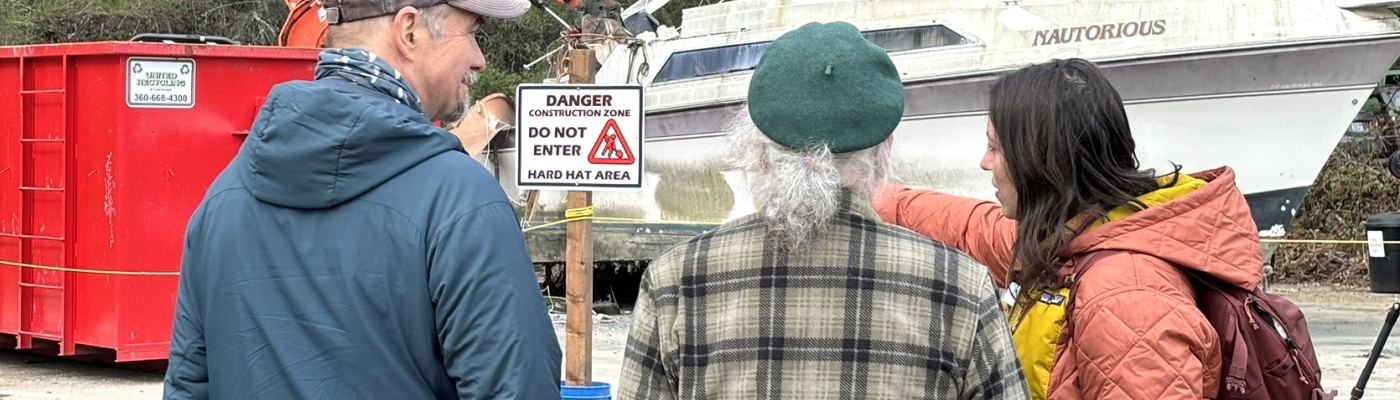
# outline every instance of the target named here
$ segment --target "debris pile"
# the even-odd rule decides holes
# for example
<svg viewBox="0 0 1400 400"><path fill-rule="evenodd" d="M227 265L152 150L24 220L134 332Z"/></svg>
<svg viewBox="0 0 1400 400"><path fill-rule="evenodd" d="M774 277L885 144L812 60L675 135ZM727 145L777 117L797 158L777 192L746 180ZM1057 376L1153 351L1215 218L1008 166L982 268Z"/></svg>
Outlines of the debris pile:
<svg viewBox="0 0 1400 400"><path fill-rule="evenodd" d="M1344 140L1335 151L1320 173L1311 190L1300 207L1292 228L1287 234L1287 239L1348 240L1365 240L1364 221L1372 215L1389 211L1400 211L1400 180L1391 175L1386 169L1387 146L1376 144L1376 137L1358 140ZM1285 243L1274 253L1274 283L1309 283L1369 286L1368 269L1368 254L1365 246L1356 244L1305 244Z"/></svg>

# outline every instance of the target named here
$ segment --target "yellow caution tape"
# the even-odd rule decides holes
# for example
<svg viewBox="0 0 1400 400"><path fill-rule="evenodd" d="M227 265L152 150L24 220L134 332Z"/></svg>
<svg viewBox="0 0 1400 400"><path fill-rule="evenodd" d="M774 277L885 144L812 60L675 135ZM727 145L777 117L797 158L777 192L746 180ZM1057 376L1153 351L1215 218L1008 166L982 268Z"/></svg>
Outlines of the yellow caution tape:
<svg viewBox="0 0 1400 400"><path fill-rule="evenodd" d="M528 232L556 225L577 221L589 220L649 224L662 224L716 226L722 224L710 221L660 220L652 220L629 218L598 217L593 215L594 206L565 210L566 218L539 225L523 228L522 232ZM180 272L125 271L59 267L20 263L7 261L0 261L0 265L56 271L108 275L141 276L178 276ZM1323 244L1371 244L1400 245L1400 241L1337 240L1319 239L1260 239L1261 243Z"/></svg>
<svg viewBox="0 0 1400 400"><path fill-rule="evenodd" d="M577 221L590 220L647 224L666 224L689 225L717 226L722 224L718 222L708 221L662 220L654 220L627 218L594 217L594 206L566 209L564 219L524 228L522 232L528 232L551 226ZM1265 239L1260 239L1260 243L1303 244L1371 244L1400 245L1400 241L1339 240L1317 239Z"/></svg>
<svg viewBox="0 0 1400 400"><path fill-rule="evenodd" d="M6 265L24 268L29 268L54 271L84 273L106 275L120 275L143 276L178 276L180 272L164 272L132 271L100 270L91 269L71 268L38 265L4 261L0 261L0 265Z"/></svg>
<svg viewBox="0 0 1400 400"><path fill-rule="evenodd" d="M588 207L586 212L588 216L583 216L569 217L569 212L577 209L566 210L566 218L538 225L527 227L522 229L523 232L529 232L547 227L571 222L587 220L647 224L699 225L716 226L721 225L721 223L709 221L710 222L677 220L653 220L629 218L599 217L595 216L591 216L592 211L592 207ZM580 215L586 211L579 211Z"/></svg>
<svg viewBox="0 0 1400 400"><path fill-rule="evenodd" d="M591 205L586 207L580 208L571 208L566 210L564 214L566 218L577 218L593 216L594 214L594 206Z"/></svg>
<svg viewBox="0 0 1400 400"><path fill-rule="evenodd" d="M688 225L715 226L721 225L722 223L710 221L654 220L628 218L594 217L594 206L587 207L566 209L564 214L566 218L538 225L523 228L523 232L528 232L552 226L571 222L588 220L648 224L665 224ZM1339 240L1319 239L1275 239L1261 238L1260 243L1301 244L1371 244L1400 245L1400 241Z"/></svg>

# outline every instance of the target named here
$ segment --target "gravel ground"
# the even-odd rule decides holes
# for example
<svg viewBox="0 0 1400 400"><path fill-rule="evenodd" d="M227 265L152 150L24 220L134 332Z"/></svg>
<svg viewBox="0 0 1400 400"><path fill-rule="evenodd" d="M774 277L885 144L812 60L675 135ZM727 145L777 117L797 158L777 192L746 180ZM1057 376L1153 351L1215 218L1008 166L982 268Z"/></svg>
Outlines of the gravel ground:
<svg viewBox="0 0 1400 400"><path fill-rule="evenodd" d="M1389 307L1394 302L1400 302L1400 295L1379 294L1357 289L1347 289L1330 286L1280 286L1270 288L1270 292L1279 294L1295 302L1304 311L1319 362L1323 369L1324 388L1337 390L1339 400L1350 398L1350 391L1356 385L1382 327ZM1393 329L1365 387L1364 399L1400 399L1400 356L1400 329Z"/></svg>
<svg viewBox="0 0 1400 400"><path fill-rule="evenodd" d="M1351 388L1356 384L1384 320L1386 309L1392 302L1400 301L1400 296L1370 293L1360 289L1319 286L1278 285L1270 289L1295 301L1306 313L1319 360L1324 368L1324 386L1337 390L1340 398L1348 398ZM161 385L159 373L133 371L106 365L83 363L35 356L22 353L0 351L0 400L89 399L127 400L160 398ZM593 360L593 380L615 384L618 380L630 315L595 317ZM1366 387L1365 399L1400 399L1400 339L1400 329L1395 329ZM562 348L564 333L564 315L554 315L555 331Z"/></svg>
<svg viewBox="0 0 1400 400"><path fill-rule="evenodd" d="M159 399L161 394L162 373L135 371L108 365L93 364L16 352L6 351L0 353L0 400L44 400L59 399L126 400Z"/></svg>
<svg viewBox="0 0 1400 400"><path fill-rule="evenodd" d="M617 392L616 385L620 377L626 338L631 319L630 310L626 310L623 315L615 316L605 316L595 315L595 324L593 328L593 354L592 377L595 382L603 382L612 385L611 392L615 396ZM556 336L559 341L561 350L567 352L565 345L565 315L556 313L553 317Z"/></svg>

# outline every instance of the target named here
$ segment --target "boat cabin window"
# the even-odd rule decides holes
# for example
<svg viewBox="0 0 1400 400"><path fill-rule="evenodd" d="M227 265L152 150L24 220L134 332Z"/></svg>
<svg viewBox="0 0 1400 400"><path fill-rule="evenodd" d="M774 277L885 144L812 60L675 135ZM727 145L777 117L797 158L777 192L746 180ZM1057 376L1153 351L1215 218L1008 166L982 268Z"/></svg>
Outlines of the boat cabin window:
<svg viewBox="0 0 1400 400"><path fill-rule="evenodd" d="M653 79L653 83L753 69L759 61L761 56L770 42L760 42L679 52L673 53Z"/></svg>
<svg viewBox="0 0 1400 400"><path fill-rule="evenodd" d="M867 31L863 33L867 39L883 48L888 52L897 52L947 46L969 44L969 40L948 28L940 25L925 26Z"/></svg>
<svg viewBox="0 0 1400 400"><path fill-rule="evenodd" d="M759 42L675 52L657 73L652 82L656 83L753 69L761 57L769 42ZM889 53L967 44L971 41L943 25L926 25L922 26L863 31L864 36L873 43L883 48Z"/></svg>

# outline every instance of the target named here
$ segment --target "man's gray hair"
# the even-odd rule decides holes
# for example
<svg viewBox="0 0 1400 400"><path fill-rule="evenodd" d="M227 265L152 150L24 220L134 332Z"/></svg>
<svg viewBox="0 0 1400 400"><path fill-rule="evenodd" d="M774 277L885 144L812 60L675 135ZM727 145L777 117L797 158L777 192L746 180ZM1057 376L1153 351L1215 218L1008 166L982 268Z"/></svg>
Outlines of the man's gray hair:
<svg viewBox="0 0 1400 400"><path fill-rule="evenodd" d="M745 106L731 121L728 129L731 161L748 176L750 192L757 208L772 230L781 232L789 248L794 248L820 232L819 228L833 218L839 209L841 189L848 189L853 196L870 199L890 174L891 162L890 140L885 141L871 148L833 155L825 145L811 146L802 150L792 149L775 143L761 132L752 121Z"/></svg>
<svg viewBox="0 0 1400 400"><path fill-rule="evenodd" d="M448 7L453 7L445 3L423 9L420 14L422 17L425 27L433 39L438 39L442 37L443 31L443 26L448 15Z"/></svg>

